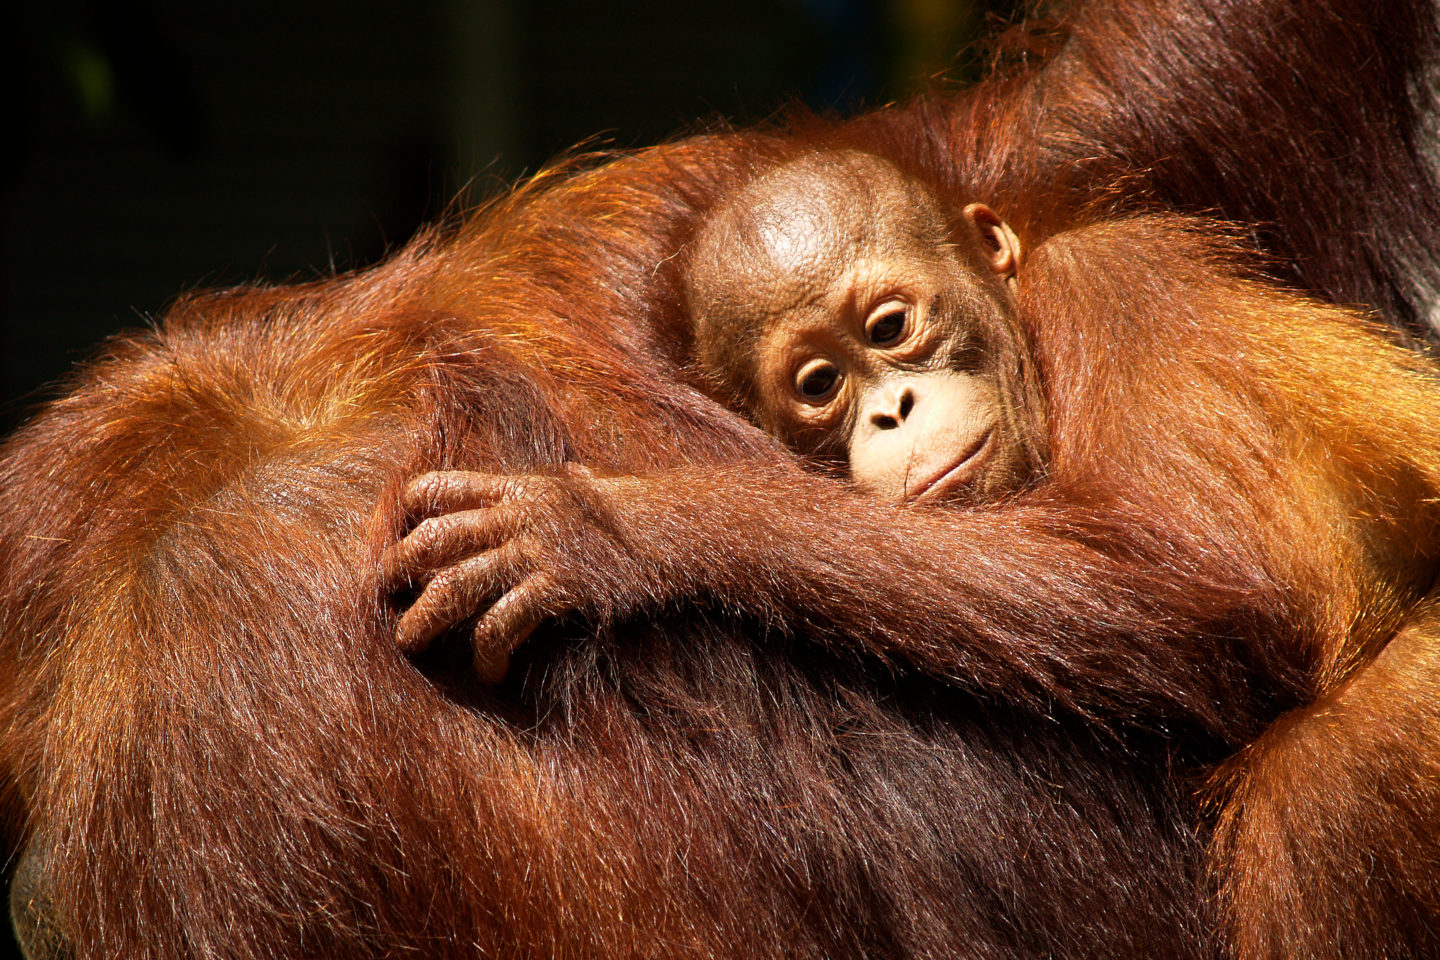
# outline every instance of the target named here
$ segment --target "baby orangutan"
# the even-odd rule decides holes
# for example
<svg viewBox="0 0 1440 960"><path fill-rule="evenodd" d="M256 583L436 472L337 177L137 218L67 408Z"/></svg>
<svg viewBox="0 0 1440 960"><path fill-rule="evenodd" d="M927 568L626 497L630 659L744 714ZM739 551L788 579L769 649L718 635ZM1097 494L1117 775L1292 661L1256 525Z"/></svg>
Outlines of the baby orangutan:
<svg viewBox="0 0 1440 960"><path fill-rule="evenodd" d="M1024 374L1029 368L1018 324L1014 288L1022 251L1014 231L982 203L970 203L952 223L929 190L877 156L848 151L813 154L791 162L743 191L705 223L696 240L686 279L702 366L766 429L803 453L845 464L855 486L897 503L993 499L1016 489L1039 465L1042 403Z"/></svg>
<svg viewBox="0 0 1440 960"><path fill-rule="evenodd" d="M670 603L699 602L916 669L1040 715L1066 712L1098 727L1220 744L1234 756L1213 773L1212 867L1236 956L1344 956L1349 942L1393 944L1397 956L1432 955L1426 919L1440 915L1440 890L1406 864L1440 859L1440 617L1429 597L1440 565L1440 391L1431 365L1364 318L1260 283L1235 265L1240 254L1213 225L1164 216L1102 222L1056 235L1022 256L1016 236L987 206L954 202L885 159L850 151L815 151L769 169L711 214L695 237L685 271L699 359L715 387L801 453L846 469L847 483L786 458L675 470L652 476L425 474L407 486L403 503L413 528L385 557L387 585L422 590L398 624L401 648L416 652L445 630L470 622L481 675L500 677L512 649L542 621L574 610L602 629ZM1364 902L1337 931L1329 904Z"/></svg>

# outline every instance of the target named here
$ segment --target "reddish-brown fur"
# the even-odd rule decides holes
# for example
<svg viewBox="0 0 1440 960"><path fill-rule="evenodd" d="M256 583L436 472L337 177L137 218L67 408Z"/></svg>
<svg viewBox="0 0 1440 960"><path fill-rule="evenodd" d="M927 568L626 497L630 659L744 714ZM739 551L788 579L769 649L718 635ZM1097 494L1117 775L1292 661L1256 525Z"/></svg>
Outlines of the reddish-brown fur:
<svg viewBox="0 0 1440 960"><path fill-rule="evenodd" d="M1199 852L1176 786L1149 774L1137 755L1065 721L1031 721L925 682L760 634L724 615L663 617L588 641L573 630L537 640L531 668L494 695L460 707L394 652L391 617L374 588L374 555L394 534L382 505L398 480L427 465L466 465L523 472L556 468L565 458L632 472L762 465L780 456L770 442L657 368L619 298L647 283L657 259L647 250L607 250L601 283L565 265L608 235L664 234L673 211L653 182L684 148L602 169L493 214L493 227L404 255L373 272L304 290L248 291L197 298L177 307L163 334L116 343L79 388L18 437L6 466L4 515L32 517L5 534L11 579L6 636L22 673L6 676L6 702L27 705L6 741L36 837L51 850L62 921L84 955L269 955L742 956L945 955L962 943L992 955L1062 951L1077 956L1209 955L1195 887ZM614 323L569 323L558 309L587 301ZM467 272L485 276L484 299L458 305ZM557 206L571 218L562 238L544 238ZM1145 764L1172 752L1158 743Z"/></svg>
<svg viewBox="0 0 1440 960"><path fill-rule="evenodd" d="M1181 737L1205 734L1242 749L1210 782L1221 829L1209 858L1237 954L1244 956L1430 956L1440 945L1423 920L1439 913L1440 761L1424 734L1440 721L1440 676L1427 649L1440 639L1429 599L1440 555L1440 375L1424 360L1357 316L1247 279L1229 263L1235 252L1196 224L1140 218L1071 230L1041 245L1022 274L1021 311L1045 396L1050 452L1045 479L1005 502L971 509L895 507L789 465L682 468L648 476L517 481L508 495L532 517L534 562L591 622L607 623L694 598L780 624L799 624L843 653L861 648L1035 713L1070 712L1126 739L1135 728ZM445 485L465 478L427 477L432 501L445 510Z"/></svg>
<svg viewBox="0 0 1440 960"><path fill-rule="evenodd" d="M571 460L638 475L691 468L724 483L791 471L777 447L684 384L685 334L669 260L703 209L775 143L767 137L727 135L683 143L541 183L370 271L302 287L244 290L187 298L156 331L117 341L5 447L0 477L0 731L0 778L11 843L49 852L58 919L82 956L1207 956L1221 953L1201 881L1204 822L1189 800L1205 766L1289 706L1323 692L1317 711L1390 736L1398 761L1373 770L1281 723L1233 761L1244 778L1219 826L1236 873L1222 877L1244 955L1428 955L1434 939L1377 941L1401 905L1425 917L1434 850L1413 815L1430 809L1424 737L1400 738L1406 718L1434 725L1428 692L1387 682L1388 659L1425 656L1419 641L1393 642L1366 672L1340 662L1321 692L1295 682L1311 662L1219 662L1222 684L1166 690L1172 703L1126 699L1129 647L1119 639L1067 664L1034 633L1034 675L1009 678L951 662L945 684L821 643L836 627L773 610L660 608L596 636L568 622L531 641L504 687L483 696L453 681L442 649L418 671L392 648L393 612L377 593L374 558L395 535L394 496L402 478L436 465L537 473ZM1112 2L1081 10L1074 40L1049 66L805 136L817 142L874 142L936 179L990 199L1032 238L1127 204L1177 204L1270 221L1259 237L1313 291L1378 304L1398 323L1421 318L1438 251L1434 190L1417 157L1408 87L1430 36L1426 3L1308 4L1301 22L1290 4ZM1214 278L1207 245L1156 234L1154 283L1207 296L1248 288ZM1288 799L1315 796L1345 815L1330 846L1270 855ZM1233 537L1216 546L1180 522L1146 550L1208 543L1238 565L1256 550L1282 548L1275 516L1246 514L1238 500ZM1053 693L1076 704L1203 721L1117 735L1042 696L1057 665L1070 671ZM1021 579L983 583L1069 597L1064 562L1036 556ZM1300 602L1264 578L1255 590L1280 604L1234 625L1267 637ZM1131 593L1135 630L1177 590L1146 582ZM1022 624L1001 607L975 609L964 630L1010 630ZM1310 776L1315 750L1376 795ZM1111 614L1073 595L1079 638ZM1404 872L1360 879L1353 864L1374 852ZM873 583L836 579L864 611L881 599ZM1077 272L1070 279L1088 299L1129 296ZM1369 609L1381 637L1387 612L1342 595L1328 614ZM1337 575L1318 563L1298 596L1315 599ZM1312 366L1334 360L1333 340L1293 347ZM1378 712L1355 700L1369 683L1386 692ZM1364 332L1338 341L1364 353L1378 342ZM1414 417L1422 389L1387 407ZM1145 357L1163 379L1166 342ZM1409 363L1383 352L1384 379ZM873 623L840 632L870 639Z"/></svg>

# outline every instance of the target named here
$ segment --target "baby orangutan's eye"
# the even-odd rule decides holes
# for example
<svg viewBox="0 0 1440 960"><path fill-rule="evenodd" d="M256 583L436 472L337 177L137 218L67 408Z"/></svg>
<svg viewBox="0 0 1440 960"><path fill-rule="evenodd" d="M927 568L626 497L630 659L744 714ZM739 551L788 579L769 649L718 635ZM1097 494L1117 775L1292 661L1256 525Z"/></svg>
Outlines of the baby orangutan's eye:
<svg viewBox="0 0 1440 960"><path fill-rule="evenodd" d="M796 375L796 391L805 402L818 403L828 399L835 391L840 381L840 372L834 364L825 360L817 360L801 368Z"/></svg>
<svg viewBox="0 0 1440 960"><path fill-rule="evenodd" d="M883 305L872 313L867 321L865 331L867 340L871 345L879 347L889 347L901 342L907 331L908 308L906 304L891 302Z"/></svg>

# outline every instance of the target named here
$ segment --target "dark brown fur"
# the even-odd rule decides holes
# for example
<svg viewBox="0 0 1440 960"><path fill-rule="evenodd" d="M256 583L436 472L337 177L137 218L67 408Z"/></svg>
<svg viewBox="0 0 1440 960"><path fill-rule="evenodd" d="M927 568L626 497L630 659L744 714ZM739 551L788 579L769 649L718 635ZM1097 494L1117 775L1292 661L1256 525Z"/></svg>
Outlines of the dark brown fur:
<svg viewBox="0 0 1440 960"><path fill-rule="evenodd" d="M771 137L722 134L536 184L449 234L423 237L381 268L305 287L242 290L186 299L157 331L118 340L3 449L0 497L0 779L12 846L47 850L59 923L81 956L765 956L1188 957L1221 953L1206 906L1192 774L1299 695L1279 670L1221 695L1254 698L1232 719L1201 690L1172 692L1217 719L1218 732L1115 737L1038 697L1012 708L1001 677L954 687L813 643L832 628L762 611L662 609L595 637L573 622L534 639L504 687L482 697L452 684L443 648L418 671L392 649L393 612L377 593L375 558L395 534L394 494L402 478L430 466L545 472L569 460L641 475L685 466L751 477L789 468L779 449L684 384L685 331L668 262L697 216L753 161L776 153ZM1380 304L1397 323L1420 317L1436 263L1434 193L1414 150L1409 86L1430 37L1427 4L1308 5L1302 22L1285 2L1116 3L1086 9L1050 66L803 136L818 143L880 139L932 178L974 189L1035 237L1082 218L1081 208L1179 202L1272 222L1260 237L1316 292ZM1371 900L1327 896L1319 913L1366 944ZM1080 668L1086 691L1122 675L1116 646ZM1367 256L1331 257L1336 236L1376 238ZM1227 825L1226 841L1263 854L1265 836ZM1368 782L1396 783L1423 770L1422 756ZM1241 908L1268 913L1272 900L1241 889ZM1358 825L1341 850L1366 850Z"/></svg>

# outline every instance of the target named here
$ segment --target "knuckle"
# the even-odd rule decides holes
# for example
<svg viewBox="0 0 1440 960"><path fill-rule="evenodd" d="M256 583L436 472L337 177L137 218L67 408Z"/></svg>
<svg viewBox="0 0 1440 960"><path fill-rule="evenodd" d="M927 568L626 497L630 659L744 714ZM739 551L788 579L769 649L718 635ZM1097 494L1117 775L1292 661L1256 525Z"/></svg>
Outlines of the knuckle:
<svg viewBox="0 0 1440 960"><path fill-rule="evenodd" d="M532 493L534 477L507 474L502 477L498 485L503 499L508 500L524 499Z"/></svg>
<svg viewBox="0 0 1440 960"><path fill-rule="evenodd" d="M432 578L425 591L427 597L431 598L431 602L442 607L450 606L462 602L465 596L473 590L476 571L465 566L453 566L440 571Z"/></svg>
<svg viewBox="0 0 1440 960"><path fill-rule="evenodd" d="M431 512L438 509L448 482L444 473L431 471L411 480L406 487L404 493L404 504L413 512L422 513Z"/></svg>
<svg viewBox="0 0 1440 960"><path fill-rule="evenodd" d="M528 536L522 534L488 552L486 559L489 566L496 571L516 572L525 570L532 566L531 559L533 552L530 545Z"/></svg>
<svg viewBox="0 0 1440 960"><path fill-rule="evenodd" d="M536 490L539 496L549 505L564 499L565 491L562 482L556 477L545 476L536 478Z"/></svg>
<svg viewBox="0 0 1440 960"><path fill-rule="evenodd" d="M447 517L430 517L417 524L406 539L407 549L411 556L424 556L434 551L442 541L450 525Z"/></svg>
<svg viewBox="0 0 1440 960"><path fill-rule="evenodd" d="M569 589L565 581L552 571L546 571L536 576L535 595L548 613L576 606L576 598L573 590Z"/></svg>

